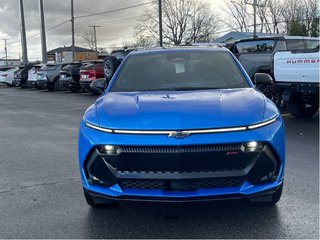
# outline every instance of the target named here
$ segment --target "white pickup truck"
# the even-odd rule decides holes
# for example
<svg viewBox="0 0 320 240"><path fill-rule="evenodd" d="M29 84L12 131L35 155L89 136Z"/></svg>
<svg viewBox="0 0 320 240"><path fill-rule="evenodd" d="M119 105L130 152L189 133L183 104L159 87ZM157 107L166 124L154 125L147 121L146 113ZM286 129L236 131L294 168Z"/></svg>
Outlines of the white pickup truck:
<svg viewBox="0 0 320 240"><path fill-rule="evenodd" d="M277 106L281 108L281 105L286 105L289 112L296 117L311 117L319 110L319 73L320 69L319 50L301 50L299 51L282 51L274 53L273 64L273 71L274 81L270 83L260 83L257 87L268 97L274 101Z"/></svg>

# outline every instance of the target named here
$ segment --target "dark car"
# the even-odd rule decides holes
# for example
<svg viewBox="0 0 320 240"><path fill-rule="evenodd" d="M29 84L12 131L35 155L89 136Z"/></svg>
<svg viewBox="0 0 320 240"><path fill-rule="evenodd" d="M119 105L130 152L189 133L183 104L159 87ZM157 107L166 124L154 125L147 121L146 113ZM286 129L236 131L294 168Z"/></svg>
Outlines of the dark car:
<svg viewBox="0 0 320 240"><path fill-rule="evenodd" d="M134 49L124 49L122 50L115 50L109 55L104 58L104 76L107 82L109 83L118 67L121 63L126 57L130 52L134 51Z"/></svg>
<svg viewBox="0 0 320 240"><path fill-rule="evenodd" d="M13 85L17 87L20 87L21 81L21 72L25 67L26 66L21 66L14 72L14 76Z"/></svg>
<svg viewBox="0 0 320 240"><path fill-rule="evenodd" d="M81 68L80 73L80 85L82 90L87 91L91 91L91 90L90 86L93 81L100 78L104 78L103 62L101 61L94 61L90 63L89 63Z"/></svg>
<svg viewBox="0 0 320 240"><path fill-rule="evenodd" d="M69 89L72 92L77 92L81 89L79 81L80 79L80 68L86 65L88 63L79 62L75 62L77 63L71 63L64 67L62 69L60 72L60 80L59 78L61 88L65 89Z"/></svg>
<svg viewBox="0 0 320 240"><path fill-rule="evenodd" d="M272 75L272 65L273 57L275 53L280 51L295 50L302 50L315 49L319 48L319 38L306 37L294 36L276 36L274 37L268 37L254 38L244 39L237 41L232 45L230 49L233 54L238 58L240 62L247 72L250 78L253 80L256 73L267 73Z"/></svg>
<svg viewBox="0 0 320 240"><path fill-rule="evenodd" d="M20 80L18 77L15 79L15 83L16 85L21 87L22 88L26 88L27 86L28 74L29 70L33 68L35 64L36 63L30 63L25 66L22 66L22 68L19 74L20 76Z"/></svg>

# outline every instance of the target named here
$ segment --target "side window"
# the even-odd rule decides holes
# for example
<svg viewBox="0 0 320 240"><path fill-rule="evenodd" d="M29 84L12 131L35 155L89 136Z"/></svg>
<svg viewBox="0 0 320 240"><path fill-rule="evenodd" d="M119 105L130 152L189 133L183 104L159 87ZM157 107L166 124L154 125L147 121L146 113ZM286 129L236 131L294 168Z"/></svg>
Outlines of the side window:
<svg viewBox="0 0 320 240"><path fill-rule="evenodd" d="M264 52L264 53L268 52L272 52L273 48L274 48L275 42L274 40L259 40L261 41L256 41L240 42L236 44L236 50L240 53L255 53Z"/></svg>
<svg viewBox="0 0 320 240"><path fill-rule="evenodd" d="M286 40L287 50L301 50L305 49L304 40L302 39L288 39Z"/></svg>
<svg viewBox="0 0 320 240"><path fill-rule="evenodd" d="M304 40L306 41L306 45L307 49L319 49L319 40Z"/></svg>

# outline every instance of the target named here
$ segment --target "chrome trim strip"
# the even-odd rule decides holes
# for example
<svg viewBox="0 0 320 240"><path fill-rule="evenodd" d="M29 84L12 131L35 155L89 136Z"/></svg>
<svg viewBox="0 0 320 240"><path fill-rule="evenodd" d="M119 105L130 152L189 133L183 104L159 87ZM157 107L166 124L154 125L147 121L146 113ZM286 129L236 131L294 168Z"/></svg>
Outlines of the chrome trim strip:
<svg viewBox="0 0 320 240"><path fill-rule="evenodd" d="M109 133L113 133L114 131L110 129L98 127L98 126L91 124L87 122L85 122L85 125L90 128L100 131Z"/></svg>
<svg viewBox="0 0 320 240"><path fill-rule="evenodd" d="M114 130L114 133L123 134L139 134L156 135L166 135L170 134L175 131L150 131L146 130L148 131L131 130Z"/></svg>
<svg viewBox="0 0 320 240"><path fill-rule="evenodd" d="M271 119L261 123L248 126L247 128L250 130L262 127L270 124L276 121L279 116L275 116L275 117Z"/></svg>
<svg viewBox="0 0 320 240"><path fill-rule="evenodd" d="M153 131L145 130L147 131L135 130L116 130L104 128L85 122L85 125L90 128L100 131L108 133L121 134L126 134L147 135L168 135L175 134L178 132L185 135L198 134L218 133L231 132L243 131L256 129L270 124L275 122L279 118L279 114L269 120L262 122L261 123L252 125L240 127L220 128L214 129L192 130L177 131L173 130L172 131L166 130Z"/></svg>

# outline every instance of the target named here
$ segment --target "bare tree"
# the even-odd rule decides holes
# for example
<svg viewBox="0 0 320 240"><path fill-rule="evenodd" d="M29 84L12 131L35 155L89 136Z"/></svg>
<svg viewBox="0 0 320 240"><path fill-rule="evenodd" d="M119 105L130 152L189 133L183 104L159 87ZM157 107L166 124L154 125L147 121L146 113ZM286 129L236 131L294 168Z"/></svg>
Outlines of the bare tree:
<svg viewBox="0 0 320 240"><path fill-rule="evenodd" d="M192 7L192 13L190 21L190 25L188 31L189 35L187 41L190 42L194 43L201 42L208 42L213 39L212 38L218 27L218 22L220 21L217 21L219 17L210 9L206 3L202 2L198 3L200 4L194 5ZM206 27L209 26L211 27Z"/></svg>
<svg viewBox="0 0 320 240"><path fill-rule="evenodd" d="M252 18L253 20L252 15L249 10L247 5L244 0L238 1L233 1L225 0L227 6L227 10L226 11L229 15L231 17L231 21L224 22L229 26L229 27L235 31L245 32L249 32L251 30Z"/></svg>
<svg viewBox="0 0 320 240"><path fill-rule="evenodd" d="M281 9L283 20L285 24L286 32L288 33L290 30L291 24L302 20L303 18L303 8L300 0L284 0L282 3Z"/></svg>
<svg viewBox="0 0 320 240"><path fill-rule="evenodd" d="M189 42L206 41L213 39L214 32L217 28L218 20L216 16L208 3L195 0L163 0L163 33L164 43L168 45L181 45ZM150 42L158 43L158 8L156 4L154 7L145 9L136 28L136 35L150 44Z"/></svg>
<svg viewBox="0 0 320 240"><path fill-rule="evenodd" d="M282 19L281 13L282 9L279 0L268 0L266 4L267 11L269 14L269 26L271 26L267 29L270 29L270 33L279 34L280 32L280 26Z"/></svg>
<svg viewBox="0 0 320 240"><path fill-rule="evenodd" d="M304 21L306 28L307 34L310 36L312 33L312 27L313 25L316 21L319 22L319 4L318 0L304 0L305 9L304 12Z"/></svg>
<svg viewBox="0 0 320 240"><path fill-rule="evenodd" d="M94 33L92 29L89 29L85 31L83 35L81 35L82 39L82 42L84 46L92 50L95 48Z"/></svg>

